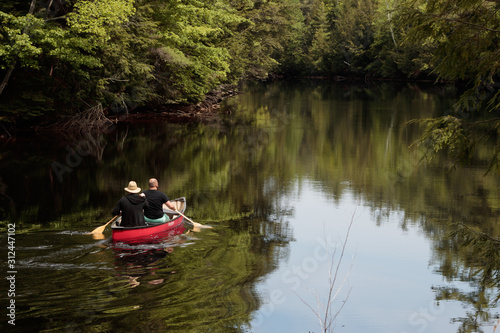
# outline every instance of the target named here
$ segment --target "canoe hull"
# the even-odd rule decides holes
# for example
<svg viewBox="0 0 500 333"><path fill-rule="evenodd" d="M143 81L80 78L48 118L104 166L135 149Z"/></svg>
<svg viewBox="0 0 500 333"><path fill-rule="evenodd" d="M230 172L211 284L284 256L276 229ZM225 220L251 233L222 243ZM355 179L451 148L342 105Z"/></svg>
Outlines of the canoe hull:
<svg viewBox="0 0 500 333"><path fill-rule="evenodd" d="M183 233L185 229L183 222L184 219L182 215L178 215L170 221L159 224L149 224L145 226L131 227L125 227L119 226L118 221L114 222L111 227L112 231L112 240L115 242L138 243L144 243L157 242L169 237ZM185 210L186 206L185 198L180 198L175 200L179 209L178 209L182 214ZM163 211L169 215L176 212L173 212L165 208Z"/></svg>

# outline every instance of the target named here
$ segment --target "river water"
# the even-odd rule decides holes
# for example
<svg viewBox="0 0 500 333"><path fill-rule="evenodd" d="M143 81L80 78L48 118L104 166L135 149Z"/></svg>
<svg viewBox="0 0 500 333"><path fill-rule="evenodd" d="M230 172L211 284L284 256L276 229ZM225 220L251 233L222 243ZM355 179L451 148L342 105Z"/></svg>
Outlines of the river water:
<svg viewBox="0 0 500 333"><path fill-rule="evenodd" d="M106 133L2 142L0 176L2 235L2 309L8 309L0 322L1 331L24 332L381 332L494 332L499 321L498 292L498 242L491 239L499 237L500 178L495 170L487 173L488 146L479 147L472 164L452 170L444 155L428 163L421 162L422 152L414 143L421 129L407 121L449 113L458 96L452 87L404 83L349 86L323 81L301 81L246 84L241 95L227 99L220 109L221 118L207 123L146 122L132 125L115 124ZM101 239L85 234L110 219L112 210L130 179L144 189L150 176L159 179L160 187L170 198L187 197L187 217L213 228L181 234L152 244L113 244L109 227Z"/></svg>

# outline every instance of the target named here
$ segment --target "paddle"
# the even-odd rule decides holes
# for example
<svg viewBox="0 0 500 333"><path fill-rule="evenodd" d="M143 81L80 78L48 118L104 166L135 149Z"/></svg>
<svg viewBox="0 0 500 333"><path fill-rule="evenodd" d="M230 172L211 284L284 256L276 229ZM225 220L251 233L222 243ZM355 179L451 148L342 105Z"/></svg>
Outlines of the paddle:
<svg viewBox="0 0 500 333"><path fill-rule="evenodd" d="M116 220L120 215L116 215L104 225L98 227L88 234L102 234L105 229L107 225Z"/></svg>
<svg viewBox="0 0 500 333"><path fill-rule="evenodd" d="M193 227L200 228L213 228L210 226L202 225L202 224L192 221L192 220L180 212L176 209L175 210L176 212L185 218L195 226Z"/></svg>

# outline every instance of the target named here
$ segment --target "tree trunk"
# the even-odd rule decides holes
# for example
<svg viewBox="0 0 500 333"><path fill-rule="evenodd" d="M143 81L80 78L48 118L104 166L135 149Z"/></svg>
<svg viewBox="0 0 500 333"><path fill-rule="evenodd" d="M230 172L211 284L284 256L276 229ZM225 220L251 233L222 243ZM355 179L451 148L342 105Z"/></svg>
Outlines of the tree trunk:
<svg viewBox="0 0 500 333"><path fill-rule="evenodd" d="M1 84L0 85L0 95L1 95L6 86L15 67L16 66L13 66L9 68Z"/></svg>
<svg viewBox="0 0 500 333"><path fill-rule="evenodd" d="M393 29L392 16L391 10L390 10L388 1L387 0L385 1L386 7L388 12L387 13L389 24L390 31L392 39L396 49L396 53L398 51L398 47L395 37Z"/></svg>
<svg viewBox="0 0 500 333"><path fill-rule="evenodd" d="M33 14L35 8L36 2L36 0L32 0L30 6L28 14L29 12L29 14Z"/></svg>

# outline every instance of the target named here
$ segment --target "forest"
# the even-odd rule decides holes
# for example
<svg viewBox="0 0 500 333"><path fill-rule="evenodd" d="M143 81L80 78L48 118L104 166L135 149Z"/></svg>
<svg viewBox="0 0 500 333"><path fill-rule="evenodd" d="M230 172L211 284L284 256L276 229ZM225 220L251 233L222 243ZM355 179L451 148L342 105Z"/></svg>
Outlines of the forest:
<svg viewBox="0 0 500 333"><path fill-rule="evenodd" d="M386 212L405 211L402 229L416 224L427 235L434 250L433 263L448 281L472 278L472 292L439 288L436 300L456 299L477 306L477 311L468 313L463 322L487 321L484 287L497 287L500 281L498 251L498 177L500 170L500 0L18 0L0 1L0 143L28 133L34 140L18 140L19 146L1 153L0 220L17 222L34 240L40 233L34 229L53 230L93 229L113 205L123 187L121 181L132 173L140 180L154 175L167 181L169 192L188 196L197 221L219 223L221 231L209 244L182 248L188 259L178 256L177 267L189 263L174 289L184 290L184 275L206 269L207 258L216 263L207 272L221 277L221 285L202 278L187 300L222 322L219 303L204 301L209 282L215 299L234 306L234 322L249 322L248 314L259 307L258 299L245 296L249 285L274 269L274 253L285 252L291 239L286 213L274 209L296 179L324 182L328 198L340 198L348 185L384 220ZM50 145L37 137L41 127L87 120L95 115L98 121L125 113L162 112L173 105L195 105L243 81L290 80L316 78L360 86L358 94L364 94L363 87L383 81L424 81L458 86L459 97L448 113L433 119L445 93L416 101L411 94L397 96L389 117L404 121L417 116L405 129L393 129L380 110L361 106L335 112L325 104L299 97L342 93L327 86L308 90L276 89L290 106L285 110L242 94L245 103L262 114L247 114L235 104L224 128L194 126L176 127L164 122L160 131L130 130L100 131L70 144ZM64 316L54 317L52 311L60 307L28 307L49 326L67 322ZM439 155L445 150L454 162L466 162L476 156L479 162L452 175L443 170L454 164ZM97 275L78 288L77 308L90 303L95 295L84 288L102 277ZM416 168L421 156L408 147L418 147L439 162L438 167ZM176 320L158 307L152 311L155 322ZM206 328L184 311L190 325ZM85 152L76 161L67 158L80 149ZM236 126L261 121L255 128ZM372 97L383 100L384 90ZM255 89L273 89L273 83ZM109 303L109 294L99 298ZM197 253L208 248L206 257ZM65 135L58 131L58 142Z"/></svg>
<svg viewBox="0 0 500 333"><path fill-rule="evenodd" d="M500 63L500 0L490 0L250 0L14 0L0 3L0 130L9 135L19 128L41 123L57 117L76 115L97 107L106 114L143 109L154 110L170 104L195 104L220 87L233 85L242 80L265 80L280 77L322 77L363 83L375 80L428 80L458 83L466 88L457 109L458 116L480 110L498 110L500 104L498 76ZM426 124L428 136L442 135L435 128L446 128L448 133L459 130L454 116Z"/></svg>

